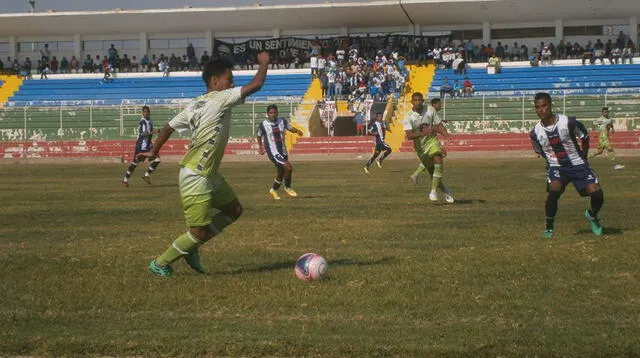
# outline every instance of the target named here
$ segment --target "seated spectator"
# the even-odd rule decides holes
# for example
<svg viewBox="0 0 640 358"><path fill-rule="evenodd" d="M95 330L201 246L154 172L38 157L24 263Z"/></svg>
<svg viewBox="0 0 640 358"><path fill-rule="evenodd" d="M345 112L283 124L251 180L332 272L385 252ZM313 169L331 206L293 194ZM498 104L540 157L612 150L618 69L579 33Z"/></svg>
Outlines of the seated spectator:
<svg viewBox="0 0 640 358"><path fill-rule="evenodd" d="M609 60L610 64L619 64L622 54L622 53L621 49L616 46L613 46L609 55Z"/></svg>
<svg viewBox="0 0 640 358"><path fill-rule="evenodd" d="M599 38L593 48L593 55L591 59L591 64L593 64L598 60L600 60L601 64L604 64L605 51L604 44L603 45Z"/></svg>
<svg viewBox="0 0 640 358"><path fill-rule="evenodd" d="M59 63L56 57L57 56L53 56L49 64L50 72L53 73L58 73L59 67Z"/></svg>
<svg viewBox="0 0 640 358"><path fill-rule="evenodd" d="M494 73L497 74L501 73L501 67L500 60L495 53L489 58L487 68L492 68L494 69Z"/></svg>
<svg viewBox="0 0 640 358"><path fill-rule="evenodd" d="M584 65L587 60L591 63L593 63L592 58L593 60L593 49L591 43L591 41L588 41L587 45L584 47L582 55L582 65Z"/></svg>
<svg viewBox="0 0 640 358"><path fill-rule="evenodd" d="M69 73L69 63L65 56L64 55L60 62L60 73Z"/></svg>
<svg viewBox="0 0 640 358"><path fill-rule="evenodd" d="M625 64L627 58L629 60L629 64L633 64L633 55L635 51L634 50L633 44L630 39L622 51L622 57L621 55L622 63L623 64Z"/></svg>
<svg viewBox="0 0 640 358"><path fill-rule="evenodd" d="M82 68L84 73L90 73L94 71L94 62L90 55L88 53L83 63L83 67Z"/></svg>
<svg viewBox="0 0 640 358"><path fill-rule="evenodd" d="M465 77L463 82L462 89L462 93L463 97L470 97L472 96L474 91L474 87L472 83L468 77Z"/></svg>
<svg viewBox="0 0 640 358"><path fill-rule="evenodd" d="M456 80L458 79L454 80L453 89L453 96L451 97L460 97L462 94L462 87L458 80Z"/></svg>
<svg viewBox="0 0 640 358"><path fill-rule="evenodd" d="M440 88L440 98L445 98L445 95L448 94L452 97L454 96L453 92L453 88L449 82L449 80L446 76L443 81L443 83Z"/></svg>
<svg viewBox="0 0 640 358"><path fill-rule="evenodd" d="M557 57L555 57L559 59L563 59L567 58L567 54L568 50L566 45L565 45L563 40L560 40L560 41L557 47Z"/></svg>
<svg viewBox="0 0 640 358"><path fill-rule="evenodd" d="M132 65L131 60L126 53L124 56L122 60L122 65L121 65L124 72L131 72L132 68Z"/></svg>
<svg viewBox="0 0 640 358"><path fill-rule="evenodd" d="M533 53L529 58L529 62L532 67L538 67L539 65L539 54L537 53Z"/></svg>
<svg viewBox="0 0 640 358"><path fill-rule="evenodd" d="M542 49L541 54L541 63L543 66L546 65L552 65L552 52L549 47L550 46L546 46Z"/></svg>
<svg viewBox="0 0 640 358"><path fill-rule="evenodd" d="M80 70L80 63L78 59L74 56L72 56L72 58L69 64L69 66L70 72L74 73L78 73Z"/></svg>
<svg viewBox="0 0 640 358"><path fill-rule="evenodd" d="M204 51L204 52L200 59L200 67L203 68L210 59L210 57L207 52L208 51Z"/></svg>
<svg viewBox="0 0 640 358"><path fill-rule="evenodd" d="M137 59L135 55L133 57L132 55L130 66L131 64L131 70L134 72L139 72L139 70L140 64L139 64Z"/></svg>
<svg viewBox="0 0 640 358"><path fill-rule="evenodd" d="M147 72L149 71L150 61L146 53L140 61L140 67L142 72Z"/></svg>
<svg viewBox="0 0 640 358"><path fill-rule="evenodd" d="M5 68L4 64L0 58L0 74L3 74L5 70Z"/></svg>

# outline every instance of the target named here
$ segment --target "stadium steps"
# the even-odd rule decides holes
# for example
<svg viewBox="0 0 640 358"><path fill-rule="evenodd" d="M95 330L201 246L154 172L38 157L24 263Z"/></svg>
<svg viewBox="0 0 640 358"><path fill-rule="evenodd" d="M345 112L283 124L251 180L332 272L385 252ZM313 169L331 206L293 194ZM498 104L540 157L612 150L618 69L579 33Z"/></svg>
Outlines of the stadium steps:
<svg viewBox="0 0 640 358"><path fill-rule="evenodd" d="M0 82L2 83L0 86L0 108L3 108L3 104L7 102L12 95L19 90L23 82L20 78L16 76L0 75Z"/></svg>
<svg viewBox="0 0 640 358"><path fill-rule="evenodd" d="M297 107L292 117L291 122L294 127L299 129L306 135L310 134L309 123L310 119L317 102L322 100L322 92L321 83L318 78L314 78L311 82L302 99L302 102ZM285 138L285 142L290 151L294 151L294 147L299 139L297 135L287 132Z"/></svg>
<svg viewBox="0 0 640 358"><path fill-rule="evenodd" d="M409 78L405 86L403 95L398 99L398 103L394 111L390 128L392 132L387 135L387 141L394 151L398 151L403 145L405 138L403 123L405 115L411 108L411 94L415 92L420 92L426 95L435 73L435 67L432 63L428 65L411 65L407 66L409 73Z"/></svg>

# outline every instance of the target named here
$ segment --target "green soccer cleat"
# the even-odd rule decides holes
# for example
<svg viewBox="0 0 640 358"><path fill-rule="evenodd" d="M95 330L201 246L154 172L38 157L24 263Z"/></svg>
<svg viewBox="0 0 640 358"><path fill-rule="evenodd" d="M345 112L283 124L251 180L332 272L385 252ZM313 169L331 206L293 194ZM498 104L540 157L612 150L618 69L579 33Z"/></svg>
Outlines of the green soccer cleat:
<svg viewBox="0 0 640 358"><path fill-rule="evenodd" d="M199 252L197 248L193 248L187 255L184 256L185 260L190 267L195 271L202 274L206 274L206 272L202 266L200 260Z"/></svg>
<svg viewBox="0 0 640 358"><path fill-rule="evenodd" d="M164 277L168 277L172 275L172 270L170 266L161 266L157 264L155 259L149 264L148 268L154 275Z"/></svg>
<svg viewBox="0 0 640 358"><path fill-rule="evenodd" d="M551 229L546 229L543 234L542 237L542 238L547 239L551 239L553 236L553 230Z"/></svg>
<svg viewBox="0 0 640 358"><path fill-rule="evenodd" d="M585 218L589 221L592 232L597 236L601 236L603 230L601 226L597 217L593 217L589 214L589 210L587 208L584 213Z"/></svg>

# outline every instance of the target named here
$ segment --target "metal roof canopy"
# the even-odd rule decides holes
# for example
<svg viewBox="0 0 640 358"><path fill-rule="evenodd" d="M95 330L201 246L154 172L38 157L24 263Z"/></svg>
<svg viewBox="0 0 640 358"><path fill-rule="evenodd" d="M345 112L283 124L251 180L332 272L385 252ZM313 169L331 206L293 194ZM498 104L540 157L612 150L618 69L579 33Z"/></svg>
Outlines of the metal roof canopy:
<svg viewBox="0 0 640 358"><path fill-rule="evenodd" d="M374 1L367 3L332 3L296 5L253 6L237 7L134 10L118 9L106 11L82 12L61 12L0 14L0 35L5 36L68 36L79 33L83 35L102 35L152 33L186 33L207 31L228 33L252 31L293 30L339 28L366 28L404 26L411 24L426 26L450 26L488 23L526 23L557 20L572 21L617 18L625 19L640 14L640 7L635 0L538 0L534 1L512 0L399 0L395 1Z"/></svg>

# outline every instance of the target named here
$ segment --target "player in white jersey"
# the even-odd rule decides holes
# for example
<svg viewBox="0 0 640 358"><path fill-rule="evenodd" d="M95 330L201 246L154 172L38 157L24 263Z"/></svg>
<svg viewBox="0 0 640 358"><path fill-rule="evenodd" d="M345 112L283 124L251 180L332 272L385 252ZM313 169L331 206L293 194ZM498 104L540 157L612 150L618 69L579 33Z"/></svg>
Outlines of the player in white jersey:
<svg viewBox="0 0 640 358"><path fill-rule="evenodd" d="M155 159L163 145L175 130L189 129L193 132L189 149L180 162L179 186L186 223L189 228L187 232L175 239L165 252L150 263L149 268L155 276L170 276L172 272L171 263L184 256L189 266L197 272L204 273L197 248L221 232L241 216L243 208L232 189L218 171L228 139L231 122L231 108L244 102L246 97L258 91L264 83L270 59L268 52L260 52L257 57L259 68L251 82L242 87L234 87L232 70L233 64L225 60L211 60L204 67L202 76L207 88L207 93L194 99L186 108L166 124L160 131L152 151L139 154L140 158ZM214 209L219 211L212 215Z"/></svg>
<svg viewBox="0 0 640 358"><path fill-rule="evenodd" d="M599 132L599 144L598 151L590 155L589 157L592 158L601 154L606 150L607 152L607 157L610 153L612 162L616 160L613 147L610 141L610 135L614 133L613 121L609 114L609 110L606 106L601 109L601 116L593 122L593 130ZM615 164L614 169L622 169L626 166L620 164Z"/></svg>
<svg viewBox="0 0 640 358"><path fill-rule="evenodd" d="M283 180L285 184L284 190L290 197L297 197L297 193L291 188L292 180L292 166L288 159L288 154L285 141L285 130L295 133L302 136L303 132L295 128L285 119L278 116L278 108L276 104L272 104L267 107L267 118L259 126L257 133L257 139L259 147L259 154L264 155L266 153L269 159L273 162L277 169L277 173L272 186L269 191L270 195L276 200L281 200L277 192L280 187Z"/></svg>
<svg viewBox="0 0 640 358"><path fill-rule="evenodd" d="M530 138L535 152L547 161L547 189L548 193L545 207L546 225L543 238L552 238L556 213L559 199L569 182L573 182L574 186L581 196L590 196L590 208L585 210L584 216L590 224L592 232L598 236L602 235L602 228L599 222L597 215L603 204L604 196L597 177L587 161L589 146L589 136L586 127L575 118L553 113L552 100L548 93L537 93L534 100L536 112L541 121L530 131Z"/></svg>
<svg viewBox="0 0 640 358"><path fill-rule="evenodd" d="M153 124L150 115L150 108L147 106L142 106L142 117L139 123L138 131L138 135L132 160L125 173L122 183L125 187L129 187L129 179L140 162L137 157L140 153L149 151L153 148L152 139L153 134L159 132L153 128ZM156 157L150 164L142 178L147 184L151 185L150 175L153 173L160 163L160 158Z"/></svg>
<svg viewBox="0 0 640 358"><path fill-rule="evenodd" d="M377 111L375 118L375 120L371 123L369 133L375 136L375 143L374 152L372 156L365 164L364 171L368 174L369 172L369 168L373 163L375 161L378 167L382 169L382 163L386 157L390 155L392 151L391 147L385 142L386 136L386 132L391 132L391 130L387 128L386 124L383 120L383 113ZM380 154L380 153L384 151L383 155L380 159L376 160Z"/></svg>

